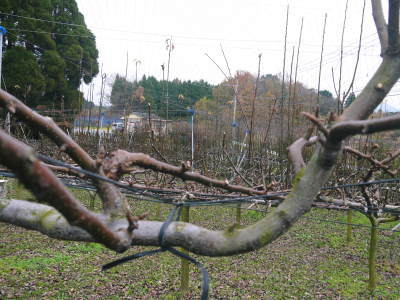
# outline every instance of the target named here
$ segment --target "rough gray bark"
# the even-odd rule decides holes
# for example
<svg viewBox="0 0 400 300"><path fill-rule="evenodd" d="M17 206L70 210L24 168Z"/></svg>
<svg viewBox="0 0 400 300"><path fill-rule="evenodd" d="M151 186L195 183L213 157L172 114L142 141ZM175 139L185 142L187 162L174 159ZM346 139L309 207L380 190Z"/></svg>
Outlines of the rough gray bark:
<svg viewBox="0 0 400 300"><path fill-rule="evenodd" d="M15 115L18 119L24 122L29 126L46 135L61 149L59 150L66 153L80 166L84 169L96 172L97 168L96 161L90 157L88 153L81 148L75 141L60 128L55 123L52 119L40 115L25 105L19 100L5 91L0 89L0 106L7 109L11 113ZM105 182L94 180L94 183L103 202L103 207L106 213L116 216L120 216L125 215L127 210L128 210L127 203L121 193L110 184Z"/></svg>
<svg viewBox="0 0 400 300"><path fill-rule="evenodd" d="M287 231L301 216L309 210L320 189L327 181L342 149L341 141L352 135L399 128L399 117L374 121L359 121L366 119L386 96L400 76L400 59L397 36L389 36L388 32L398 32L398 0L390 0L389 25L384 21L380 1L372 0L373 13L380 39L383 61L367 85L353 103L339 118L337 123L330 129L320 126L319 130L324 133L314 154L306 166L300 169L294 179L292 191L280 205L263 219L252 225L242 228L229 229L225 231L213 231L188 223L174 222L167 229L165 239L172 246L180 246L200 255L217 256L232 255L257 249L271 242ZM76 240L99 240L98 236L94 238L82 229L70 225L60 214L51 207L18 200L2 200L0 202L0 221L5 222L40 231L52 237ZM23 104L5 92L0 90L0 104L32 126L36 126L55 140L58 145L62 147L80 164L88 164L93 171L92 160L85 154L76 156L80 149L70 141L64 142L65 137L56 129L48 127L49 123L45 122L32 112L26 109ZM162 222L139 221L131 236L130 245L158 245L158 235ZM107 210L105 216L92 214L94 222L107 225L104 234L109 230L116 235L132 227L132 218L108 218L110 214ZM110 194L116 193L112 186L100 191ZM120 252L118 247L111 243L106 246ZM113 201L110 197L105 197L106 207ZM176 167L177 174L185 174L180 168ZM116 207L119 215L124 211ZM127 238L124 234L120 241ZM0 134L0 139L4 138L4 134ZM67 213L60 211L67 218ZM40 200L41 194L36 195ZM54 199L55 202L63 199ZM164 172L162 168L157 171ZM8 161L2 161L5 165Z"/></svg>

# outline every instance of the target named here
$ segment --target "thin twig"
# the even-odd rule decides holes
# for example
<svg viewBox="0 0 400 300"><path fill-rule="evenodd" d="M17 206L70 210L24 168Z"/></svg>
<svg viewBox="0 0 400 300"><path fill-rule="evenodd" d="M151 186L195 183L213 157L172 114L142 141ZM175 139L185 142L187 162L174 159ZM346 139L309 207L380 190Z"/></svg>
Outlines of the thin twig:
<svg viewBox="0 0 400 300"><path fill-rule="evenodd" d="M320 87L322 68L323 54L324 50L325 34L327 17L327 13L325 13L324 24L323 29L322 40L320 57L319 72L318 79L317 98L317 105L319 108L320 104Z"/></svg>
<svg viewBox="0 0 400 300"><path fill-rule="evenodd" d="M150 169L157 172L168 174L186 181L194 181L202 184L206 186L221 188L233 192L237 192L252 195L263 195L267 192L241 186L228 184L230 182L210 178L195 172L189 172L184 168L171 165L157 160L143 153L132 153L122 150L118 150L111 153L107 159L103 161L103 167L107 177L114 179L120 178L123 174L131 172L133 166L138 166L145 169Z"/></svg>
<svg viewBox="0 0 400 300"><path fill-rule="evenodd" d="M236 167L234 163L229 155L225 149L223 149L225 156L228 160L235 172L249 187L253 187L254 185L254 184L250 182L250 181L246 179Z"/></svg>
<svg viewBox="0 0 400 300"><path fill-rule="evenodd" d="M358 67L360 56L362 41L363 29L365 12L366 0L364 0L363 4L362 15L361 23L360 27L360 31L358 47L355 66L352 79L350 84L348 88L343 97L343 104L353 87Z"/></svg>
<svg viewBox="0 0 400 300"><path fill-rule="evenodd" d="M324 134L325 137L327 137L329 133L328 131L321 122L318 118L313 115L306 112L302 112L302 114L312 122L318 129L320 131Z"/></svg>

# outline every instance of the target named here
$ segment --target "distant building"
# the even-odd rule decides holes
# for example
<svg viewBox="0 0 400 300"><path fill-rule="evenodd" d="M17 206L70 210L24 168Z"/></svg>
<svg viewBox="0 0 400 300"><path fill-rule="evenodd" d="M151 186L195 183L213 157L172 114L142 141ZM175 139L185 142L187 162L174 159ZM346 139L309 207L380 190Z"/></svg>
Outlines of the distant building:
<svg viewBox="0 0 400 300"><path fill-rule="evenodd" d="M113 123L120 122L120 119L121 115L119 114L108 111L104 111L100 116L100 123L99 120L99 116L98 111L93 111L90 115L88 111L84 111L86 112L83 112L75 118L74 122L74 126L76 127L80 126L87 127L87 126L92 127L97 127L98 122L100 124L101 122L101 126L106 127L110 127Z"/></svg>
<svg viewBox="0 0 400 300"><path fill-rule="evenodd" d="M149 117L148 113L140 112L133 112L127 116L126 126L128 132L134 132L139 129L149 128ZM154 114L150 114L150 119L151 125L155 135L165 134L167 129L167 124L172 121L162 119L158 116ZM125 124L125 116L120 118Z"/></svg>

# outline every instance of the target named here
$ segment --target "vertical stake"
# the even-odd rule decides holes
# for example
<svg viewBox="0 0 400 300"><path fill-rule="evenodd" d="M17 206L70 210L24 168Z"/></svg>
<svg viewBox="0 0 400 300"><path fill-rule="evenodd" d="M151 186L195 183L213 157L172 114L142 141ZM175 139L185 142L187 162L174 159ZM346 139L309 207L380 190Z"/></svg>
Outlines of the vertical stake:
<svg viewBox="0 0 400 300"><path fill-rule="evenodd" d="M181 259L181 280L180 293L182 298L185 295L188 290L189 286L189 263L186 259L182 258ZM183 222L189 222L190 217L189 216L189 206L183 206L182 210L182 214L181 218ZM188 254L188 250L182 249L182 253Z"/></svg>
<svg viewBox="0 0 400 300"><path fill-rule="evenodd" d="M239 225L240 225L241 221L241 205L240 201L237 205L236 210L236 224Z"/></svg>
<svg viewBox="0 0 400 300"><path fill-rule="evenodd" d="M347 224L348 222L347 228L346 239L347 243L350 243L352 240L352 225L350 225L352 222L353 211L350 208L347 212Z"/></svg>
<svg viewBox="0 0 400 300"><path fill-rule="evenodd" d="M0 86L1 88L2 78L2 65L3 43L3 37L6 33L6 29L2 26L0 26Z"/></svg>
<svg viewBox="0 0 400 300"><path fill-rule="evenodd" d="M379 225L376 219L372 216L368 216L369 220L370 218L371 226L370 238L369 249L368 261L369 269L369 281L368 286L371 293L375 291L377 283L376 258L377 260L377 226Z"/></svg>
<svg viewBox="0 0 400 300"><path fill-rule="evenodd" d="M2 65L3 47L3 36L7 33L6 29L2 26L0 26L0 88L2 88L2 83L3 79L2 72ZM6 126L4 126L7 133L10 134L10 122L11 117L9 111L6 116L5 125Z"/></svg>
<svg viewBox="0 0 400 300"><path fill-rule="evenodd" d="M7 184L8 180L0 180L0 198L6 198L7 194Z"/></svg>
<svg viewBox="0 0 400 300"><path fill-rule="evenodd" d="M191 118L191 163L192 173L194 170L194 113L193 111Z"/></svg>
<svg viewBox="0 0 400 300"><path fill-rule="evenodd" d="M161 204L157 204L156 209L156 215L155 213L156 217L155 216L156 220L161 220Z"/></svg>

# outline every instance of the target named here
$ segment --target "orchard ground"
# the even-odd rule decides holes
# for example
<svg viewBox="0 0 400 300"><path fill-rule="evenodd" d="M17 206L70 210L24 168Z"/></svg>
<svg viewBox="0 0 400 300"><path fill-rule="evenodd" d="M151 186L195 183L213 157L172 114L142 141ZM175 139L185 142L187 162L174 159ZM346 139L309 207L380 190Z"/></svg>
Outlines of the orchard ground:
<svg viewBox="0 0 400 300"><path fill-rule="evenodd" d="M400 299L400 256L398 249L400 234L384 230L379 231L378 266L379 277L377 291L372 295L368 290L368 260L369 222L367 218L357 213L353 219L354 223L363 225L353 227L354 239L350 244L346 243L346 225L340 223L346 221L346 212L314 208L289 230L285 235L265 248L250 253L229 257L212 258L194 256L206 266L211 278L210 299L235 299L330 298L353 299L357 298ZM142 251L149 248L134 247L127 253L119 255L97 244L53 240L39 233L0 223L0 298L5 299L17 298L130 299L174 299L179 296L180 276L180 259L168 253L143 258L127 263L105 272L100 271L102 265L122 256ZM235 221L235 208L227 206L214 207L190 208L190 222L213 229L224 229ZM190 292L183 298L190 299L199 298L201 281L200 273L195 267L191 267L190 276ZM131 205L137 213L149 212L149 219L157 218L157 205L131 199ZM252 223L265 216L264 212L243 209L242 216L243 225ZM10 181L8 196L30 198L29 193ZM88 205L90 196L88 192L74 190L75 195ZM161 219L166 217L172 206L161 205ZM395 224L384 224L388 229ZM257 208L263 210L263 206Z"/></svg>

